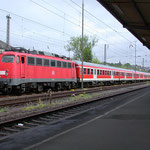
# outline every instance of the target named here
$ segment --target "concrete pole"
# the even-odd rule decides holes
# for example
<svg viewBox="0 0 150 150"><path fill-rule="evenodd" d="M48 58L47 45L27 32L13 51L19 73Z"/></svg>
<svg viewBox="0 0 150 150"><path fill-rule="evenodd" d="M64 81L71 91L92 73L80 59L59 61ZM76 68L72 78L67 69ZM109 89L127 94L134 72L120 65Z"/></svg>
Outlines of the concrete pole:
<svg viewBox="0 0 150 150"><path fill-rule="evenodd" d="M11 19L10 15L8 15L6 16L7 20L7 30L6 37L7 49L10 49L10 19Z"/></svg>
<svg viewBox="0 0 150 150"><path fill-rule="evenodd" d="M135 81L136 79L136 41L134 41L135 43Z"/></svg>
<svg viewBox="0 0 150 150"><path fill-rule="evenodd" d="M82 71L81 75L82 73L81 87L83 90L83 65L84 51L84 0L82 0L82 55L81 53L82 57L81 55L82 59L81 62L82 60Z"/></svg>
<svg viewBox="0 0 150 150"><path fill-rule="evenodd" d="M104 44L104 65L106 65L106 44Z"/></svg>

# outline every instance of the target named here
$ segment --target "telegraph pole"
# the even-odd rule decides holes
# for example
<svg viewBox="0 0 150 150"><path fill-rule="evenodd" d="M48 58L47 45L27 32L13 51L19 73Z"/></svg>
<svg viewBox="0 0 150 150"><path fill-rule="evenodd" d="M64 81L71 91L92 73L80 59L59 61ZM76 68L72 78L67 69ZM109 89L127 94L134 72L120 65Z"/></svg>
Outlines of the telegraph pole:
<svg viewBox="0 0 150 150"><path fill-rule="evenodd" d="M82 61L82 70L81 68L82 72L82 76L81 87L83 90L83 64L84 50L84 0L82 0L82 55L81 53Z"/></svg>
<svg viewBox="0 0 150 150"><path fill-rule="evenodd" d="M6 37L7 49L11 48L10 47L10 19L11 19L10 15L8 15L6 16L7 20L7 30Z"/></svg>
<svg viewBox="0 0 150 150"><path fill-rule="evenodd" d="M104 65L106 65L106 44L104 44Z"/></svg>

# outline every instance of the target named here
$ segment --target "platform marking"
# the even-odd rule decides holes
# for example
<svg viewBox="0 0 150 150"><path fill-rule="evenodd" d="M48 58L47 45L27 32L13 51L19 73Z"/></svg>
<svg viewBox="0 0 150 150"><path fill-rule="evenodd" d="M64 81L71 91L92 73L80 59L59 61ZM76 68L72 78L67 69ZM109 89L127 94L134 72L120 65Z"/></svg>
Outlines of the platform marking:
<svg viewBox="0 0 150 150"><path fill-rule="evenodd" d="M88 121L77 126L62 132L49 138L42 141L36 144L35 144L23 149L24 150L31 150L29 149L34 148L42 144L52 140L60 136L70 132L74 130L84 126L97 120L109 114L110 113L115 111L129 104L130 103L131 103L139 99L140 98L141 98L148 94L147 92L146 94L144 94L138 97L139 98L134 98L134 99L119 106L105 113L104 114L94 118L95 119L92 119Z"/></svg>

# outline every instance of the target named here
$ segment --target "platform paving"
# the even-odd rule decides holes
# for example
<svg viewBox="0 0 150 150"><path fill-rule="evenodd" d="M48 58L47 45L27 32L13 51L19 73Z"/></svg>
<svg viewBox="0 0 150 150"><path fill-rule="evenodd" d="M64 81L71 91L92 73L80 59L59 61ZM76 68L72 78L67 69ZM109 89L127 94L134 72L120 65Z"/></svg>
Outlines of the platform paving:
<svg viewBox="0 0 150 150"><path fill-rule="evenodd" d="M148 88L140 92L131 96L127 95L127 96L123 98L128 100L126 102L122 103L116 107L111 109L104 113L98 115L94 118L90 119L85 122L61 132L40 142L28 147L27 149L38 150L150 150L150 88Z"/></svg>

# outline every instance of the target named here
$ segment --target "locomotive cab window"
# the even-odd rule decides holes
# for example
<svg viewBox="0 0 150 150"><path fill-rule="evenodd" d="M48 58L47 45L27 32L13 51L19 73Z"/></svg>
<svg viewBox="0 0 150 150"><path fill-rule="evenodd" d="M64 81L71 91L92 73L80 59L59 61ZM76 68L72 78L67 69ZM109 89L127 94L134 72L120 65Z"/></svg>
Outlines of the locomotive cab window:
<svg viewBox="0 0 150 150"><path fill-rule="evenodd" d="M1 62L12 63L13 63L15 56L11 55L4 55L2 58Z"/></svg>

